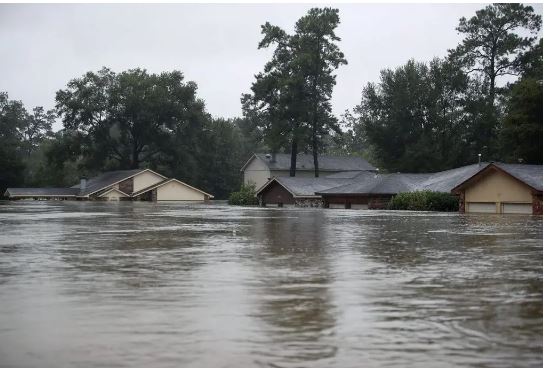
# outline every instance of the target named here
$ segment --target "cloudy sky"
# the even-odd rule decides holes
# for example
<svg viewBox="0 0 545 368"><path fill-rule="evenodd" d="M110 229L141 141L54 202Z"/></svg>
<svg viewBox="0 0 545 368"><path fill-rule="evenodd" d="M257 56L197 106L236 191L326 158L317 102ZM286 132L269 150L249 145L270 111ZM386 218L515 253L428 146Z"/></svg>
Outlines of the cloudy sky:
<svg viewBox="0 0 545 368"><path fill-rule="evenodd" d="M248 91L256 73L260 71L270 55L270 51L256 49L260 38L260 25L268 21L291 31L296 20L313 5L268 4L208 5L184 4L77 4L31 5L0 4L0 91L7 91L11 99L22 100L29 109L36 105L53 108L55 92L65 86L68 81L90 70L96 71L104 65L116 71L139 67L155 72L181 70L187 79L195 81L199 87L199 96L205 100L208 111L215 116L228 117L241 116L240 95ZM342 39L339 45L349 63L339 69L333 100L334 112L338 115L359 103L362 88L365 83L377 81L381 69L401 65L411 58L425 62L436 56L445 56L448 48L455 47L462 37L454 30L461 16L471 17L483 4L352 4L346 5L334 4L340 11L341 24L337 33ZM542 14L542 5L533 5L537 12Z"/></svg>

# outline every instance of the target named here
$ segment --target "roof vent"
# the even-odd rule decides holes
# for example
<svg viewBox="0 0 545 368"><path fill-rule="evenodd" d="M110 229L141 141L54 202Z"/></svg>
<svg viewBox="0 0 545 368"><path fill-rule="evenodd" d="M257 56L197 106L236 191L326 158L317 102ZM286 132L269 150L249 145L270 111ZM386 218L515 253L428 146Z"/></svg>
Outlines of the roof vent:
<svg viewBox="0 0 545 368"><path fill-rule="evenodd" d="M269 160L271 159L271 154L268 153L264 156Z"/></svg>

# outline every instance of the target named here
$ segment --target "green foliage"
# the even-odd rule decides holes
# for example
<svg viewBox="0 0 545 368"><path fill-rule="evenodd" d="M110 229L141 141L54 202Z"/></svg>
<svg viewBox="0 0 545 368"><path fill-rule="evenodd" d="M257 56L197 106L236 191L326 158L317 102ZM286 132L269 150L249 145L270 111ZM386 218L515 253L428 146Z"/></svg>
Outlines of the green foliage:
<svg viewBox="0 0 545 368"><path fill-rule="evenodd" d="M379 84L369 84L363 89L362 103L354 109L353 115L349 116L351 123L349 132L354 133L361 146L367 146L374 163L390 171L411 172L430 172L459 166L467 162L471 143L476 134L472 131L473 125L468 121L472 116L464 111L467 105L469 84L467 77L448 62L434 59L430 64L418 63L412 60L403 66L393 70L389 69L382 70Z"/></svg>
<svg viewBox="0 0 545 368"><path fill-rule="evenodd" d="M448 193L427 191L419 191L415 192L399 193L391 199L388 205L388 209L395 210L429 211L434 211L451 212L458 211L458 198Z"/></svg>
<svg viewBox="0 0 545 368"><path fill-rule="evenodd" d="M259 48L266 48L272 45L276 46L271 60L266 64L263 72L258 74L252 86L252 94L243 95L242 101L245 117L250 118L262 130L265 143L274 152L281 150L291 151L292 158L290 175L295 176L296 156L299 150L309 149L313 152L316 176L318 172L317 152L324 147L325 137L334 132L341 133L337 119L332 115L330 102L333 89L336 82L334 71L341 65L346 63L344 56L335 43L341 39L336 36L335 31L340 22L337 9L325 8L314 8L296 22L294 35L290 35L280 28L267 22L262 28L263 38L259 44Z"/></svg>
<svg viewBox="0 0 545 368"><path fill-rule="evenodd" d="M258 205L258 200L256 196L256 190L255 185L242 185L239 191L234 192L229 195L228 203L231 205L247 206L254 205Z"/></svg>

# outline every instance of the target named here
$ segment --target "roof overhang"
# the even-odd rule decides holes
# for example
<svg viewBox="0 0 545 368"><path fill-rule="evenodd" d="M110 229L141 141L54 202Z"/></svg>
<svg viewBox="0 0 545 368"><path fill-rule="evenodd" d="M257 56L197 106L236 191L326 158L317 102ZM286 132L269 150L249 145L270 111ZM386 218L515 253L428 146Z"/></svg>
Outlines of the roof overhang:
<svg viewBox="0 0 545 368"><path fill-rule="evenodd" d="M474 184L485 176L493 172L500 172L512 178L518 182L529 188L533 193L537 194L542 193L542 190L535 188L522 180L521 180L499 166L493 163L489 163L476 173L452 189L451 192L453 194L459 194L468 187Z"/></svg>
<svg viewBox="0 0 545 368"><path fill-rule="evenodd" d="M182 185L199 192L213 200L214 196L201 190L194 187L177 179L173 178L167 180L166 180L165 180L159 183L157 183L141 190L132 194L131 196L134 197L138 196L147 192L151 190L156 189L167 184L172 182L176 182Z"/></svg>
<svg viewBox="0 0 545 368"><path fill-rule="evenodd" d="M150 169L142 169L142 170L132 175L127 176L122 179L104 186L94 191L89 193L82 196L77 196L83 198L87 198L92 195L114 185L118 184L124 181L139 175L143 173L144 172L150 172L163 178L163 179L167 179L168 178Z"/></svg>

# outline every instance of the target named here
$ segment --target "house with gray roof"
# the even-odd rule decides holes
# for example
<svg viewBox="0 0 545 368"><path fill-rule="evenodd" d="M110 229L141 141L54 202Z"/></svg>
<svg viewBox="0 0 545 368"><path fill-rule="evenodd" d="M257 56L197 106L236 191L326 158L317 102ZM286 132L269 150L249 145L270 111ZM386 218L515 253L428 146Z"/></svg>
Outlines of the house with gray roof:
<svg viewBox="0 0 545 368"><path fill-rule="evenodd" d="M211 199L212 195L176 179L166 177L149 169L137 169L133 170L122 170L106 172L90 179L82 178L79 183L69 188L7 188L5 196L11 199L38 199L75 200L122 200L173 201L205 201Z"/></svg>
<svg viewBox="0 0 545 368"><path fill-rule="evenodd" d="M532 214L542 214L542 165L507 164L501 163L480 163L434 173L394 173L380 174L376 172L365 171L355 174L338 174L317 178L273 178L256 193L263 205L309 205L317 206L318 200L324 207L333 208L374 209L385 208L392 197L400 193L420 191L430 191L448 193L459 197L461 212L521 213Z"/></svg>
<svg viewBox="0 0 545 368"><path fill-rule="evenodd" d="M251 156L240 171L243 173L243 180L245 184L254 184L258 189L274 177L289 177L291 158L291 154L273 154L257 153ZM321 155L318 157L319 165L319 173L320 177L334 174L340 174L348 172L353 173L360 173L366 171L376 171L376 168L364 159L357 156L341 156ZM314 178L314 165L313 156L309 154L298 154L296 165L296 177L307 178Z"/></svg>

